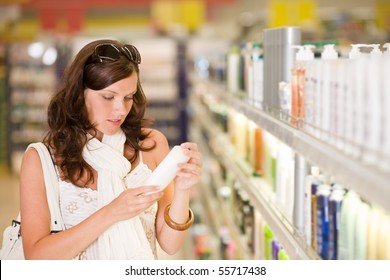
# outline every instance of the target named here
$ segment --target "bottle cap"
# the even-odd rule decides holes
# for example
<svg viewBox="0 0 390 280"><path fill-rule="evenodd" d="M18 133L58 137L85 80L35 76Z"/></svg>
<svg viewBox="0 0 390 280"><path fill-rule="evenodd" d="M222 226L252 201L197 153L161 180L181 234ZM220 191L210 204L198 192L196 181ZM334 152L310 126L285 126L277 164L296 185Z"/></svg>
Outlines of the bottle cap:
<svg viewBox="0 0 390 280"><path fill-rule="evenodd" d="M328 44L324 46L324 49L322 53L321 54L321 59L325 59L330 60L336 59L338 58L338 54L334 47L336 45L332 44Z"/></svg>
<svg viewBox="0 0 390 280"><path fill-rule="evenodd" d="M315 48L315 45L313 45L307 44L309 45L304 45L304 49L306 60L310 60L314 59L314 53L313 49Z"/></svg>
<svg viewBox="0 0 390 280"><path fill-rule="evenodd" d="M294 49L298 49L297 53L296 54L296 60L301 60L299 61L306 60L305 55L304 47L300 45L294 45L293 47Z"/></svg>
<svg viewBox="0 0 390 280"><path fill-rule="evenodd" d="M362 56L362 52L360 51L360 47L365 47L368 45L364 44L351 44L352 49L351 50L349 53L349 58L351 59L355 59Z"/></svg>
<svg viewBox="0 0 390 280"><path fill-rule="evenodd" d="M386 54L390 54L390 43L387 43L383 44L383 46L384 50L385 49L383 53Z"/></svg>
<svg viewBox="0 0 390 280"><path fill-rule="evenodd" d="M371 44L370 46L372 47L372 51L370 52L370 56L375 56L377 57L382 55L382 53L379 48L380 44Z"/></svg>

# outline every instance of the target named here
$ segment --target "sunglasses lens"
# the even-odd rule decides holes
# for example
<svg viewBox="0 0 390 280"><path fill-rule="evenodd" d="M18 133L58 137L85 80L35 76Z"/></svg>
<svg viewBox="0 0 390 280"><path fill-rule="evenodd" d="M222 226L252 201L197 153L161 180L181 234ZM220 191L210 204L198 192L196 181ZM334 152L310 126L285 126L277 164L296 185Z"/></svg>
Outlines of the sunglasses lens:
<svg viewBox="0 0 390 280"><path fill-rule="evenodd" d="M120 49L114 45L112 44L102 44L97 46L96 45L94 53L91 57L91 60L95 62L97 61L101 62L109 60L110 61L114 61L118 60L121 54L121 53L125 55L131 61L137 64L141 64L141 58L140 54L136 48L132 45L126 45Z"/></svg>
<svg viewBox="0 0 390 280"><path fill-rule="evenodd" d="M119 50L114 46L110 44L103 44L105 45L101 45L97 46L95 50L96 54L99 58L104 60L105 59L113 60L114 61L118 59L120 54Z"/></svg>
<svg viewBox="0 0 390 280"><path fill-rule="evenodd" d="M130 57L131 60L137 64L140 64L141 62L141 57L139 52L135 46L131 45L126 45L125 44L124 49Z"/></svg>

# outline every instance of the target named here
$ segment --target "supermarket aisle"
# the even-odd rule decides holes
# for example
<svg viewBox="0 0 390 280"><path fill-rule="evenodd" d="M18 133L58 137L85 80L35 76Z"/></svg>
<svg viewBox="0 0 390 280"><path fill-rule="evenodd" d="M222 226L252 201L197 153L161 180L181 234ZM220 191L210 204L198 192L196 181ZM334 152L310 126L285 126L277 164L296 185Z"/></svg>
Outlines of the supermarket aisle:
<svg viewBox="0 0 390 280"><path fill-rule="evenodd" d="M2 243L3 238L2 233L4 230L17 215L19 210L19 180L17 175L11 175L4 172L0 172L0 227L1 233L0 239Z"/></svg>

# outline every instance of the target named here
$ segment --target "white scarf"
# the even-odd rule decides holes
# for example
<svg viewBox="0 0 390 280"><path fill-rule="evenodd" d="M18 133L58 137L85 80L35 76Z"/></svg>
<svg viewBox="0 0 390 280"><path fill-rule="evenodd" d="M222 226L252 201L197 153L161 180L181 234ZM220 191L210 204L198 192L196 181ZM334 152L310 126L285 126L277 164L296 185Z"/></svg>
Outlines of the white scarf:
<svg viewBox="0 0 390 280"><path fill-rule="evenodd" d="M89 137L89 141L83 150L83 156L87 163L91 165L98 173L98 179L97 184L99 208L108 204L122 192L126 187L124 179L129 172L131 167L130 163L123 155L124 145L126 138L122 130L112 136L104 135L101 142L95 138ZM111 259L123 260L132 259L155 259L152 252L141 222L138 216L130 219L115 223L102 234L97 241L98 245L100 258L104 260Z"/></svg>

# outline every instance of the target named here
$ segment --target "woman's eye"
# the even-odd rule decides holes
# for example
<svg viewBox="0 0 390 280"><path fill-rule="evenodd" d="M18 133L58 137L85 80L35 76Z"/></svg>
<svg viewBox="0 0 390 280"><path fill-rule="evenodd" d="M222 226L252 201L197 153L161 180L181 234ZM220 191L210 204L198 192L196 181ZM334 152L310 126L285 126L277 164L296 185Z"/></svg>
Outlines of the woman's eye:
<svg viewBox="0 0 390 280"><path fill-rule="evenodd" d="M125 99L126 100L128 101L133 100L133 96L126 96Z"/></svg>
<svg viewBox="0 0 390 280"><path fill-rule="evenodd" d="M115 98L111 96L104 96L102 97L106 100L112 100Z"/></svg>

